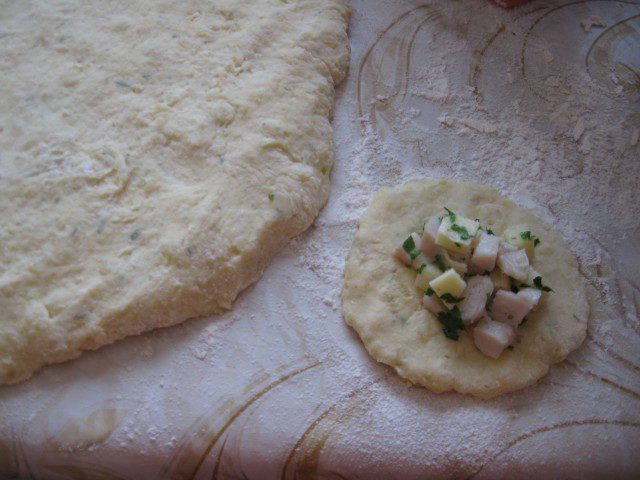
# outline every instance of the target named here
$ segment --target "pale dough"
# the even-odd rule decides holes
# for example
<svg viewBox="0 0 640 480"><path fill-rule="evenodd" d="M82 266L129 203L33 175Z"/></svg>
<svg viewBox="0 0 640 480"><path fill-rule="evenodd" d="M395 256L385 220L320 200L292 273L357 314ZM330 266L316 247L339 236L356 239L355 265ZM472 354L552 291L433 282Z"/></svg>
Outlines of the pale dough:
<svg viewBox="0 0 640 480"><path fill-rule="evenodd" d="M363 216L347 262L343 292L344 320L357 331L369 353L377 360L393 367L400 376L436 392L452 390L487 398L522 388L535 382L547 372L551 364L561 361L585 339L589 309L584 286L579 274L577 264L560 235L530 212L503 197L494 189L484 186L444 181L413 181L398 187L380 189ZM462 332L458 341L447 339L442 332L442 325L421 305L421 295L414 286L415 272L404 267L391 254L412 231L421 231L424 221L434 215L442 215L443 205L470 218L479 218L499 234L509 225L520 224L531 227L531 231L542 240L536 251L535 268L556 292L546 295L539 309L529 314L527 322L519 327L514 349L505 351L497 361L487 357L476 348L469 333Z"/></svg>
<svg viewBox="0 0 640 480"><path fill-rule="evenodd" d="M331 121L334 87L344 77L348 64L348 0L257 0L123 1L99 2L37 0L0 2L0 315L0 384L24 380L44 364L66 360L125 336L229 308L239 292L259 277L271 257L288 239L306 229L327 199L333 154Z"/></svg>

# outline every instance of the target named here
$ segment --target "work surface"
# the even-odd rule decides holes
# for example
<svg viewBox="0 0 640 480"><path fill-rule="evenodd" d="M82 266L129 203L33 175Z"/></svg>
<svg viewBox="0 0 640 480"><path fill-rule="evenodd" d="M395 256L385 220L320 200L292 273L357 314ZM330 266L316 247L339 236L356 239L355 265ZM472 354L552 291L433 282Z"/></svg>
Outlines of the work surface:
<svg viewBox="0 0 640 480"><path fill-rule="evenodd" d="M533 2L508 12L480 0L426 3L354 1L350 31L352 51L350 74L338 93L334 123L337 147L330 200L313 227L294 241L273 262L259 282L241 295L231 312L122 341L68 363L46 368L27 382L0 389L0 477L124 479L153 478L349 478L595 478L606 474L626 478L640 471L637 447L640 443L640 248L638 215L640 174L640 3L628 1ZM486 402L455 394L437 394L407 385L390 370L369 358L358 338L342 321L340 298L343 267L361 214L378 187L397 184L416 177L444 178L490 184L558 228L579 260L592 309L586 343L533 387Z"/></svg>

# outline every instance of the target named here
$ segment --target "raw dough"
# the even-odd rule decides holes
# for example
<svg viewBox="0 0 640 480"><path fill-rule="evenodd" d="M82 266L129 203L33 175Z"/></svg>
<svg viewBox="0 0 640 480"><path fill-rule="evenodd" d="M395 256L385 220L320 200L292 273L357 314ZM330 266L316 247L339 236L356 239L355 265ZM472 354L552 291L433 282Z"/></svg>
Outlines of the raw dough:
<svg viewBox="0 0 640 480"><path fill-rule="evenodd" d="M230 308L238 292L257 279L279 246L308 227L327 198L333 153L331 124L334 87L344 77L348 63L348 0L254 0L128 1L96 2L39 0L31 2L3 1L0 8L0 336L0 384L25 379L44 364L66 360L128 335Z"/></svg>
<svg viewBox="0 0 640 480"><path fill-rule="evenodd" d="M345 321L357 331L370 354L377 360L393 367L400 376L436 392L452 390L487 398L522 388L534 383L548 371L550 365L562 360L585 339L589 309L584 286L579 275L576 261L559 234L528 211L503 197L494 189L484 186L444 181L413 181L395 188L383 188L377 193L363 217L346 265L343 301ZM462 332L458 341L449 340L442 334L442 325L421 304L421 296L413 284L416 273L404 267L392 256L392 252L411 231L421 231L425 219L442 213L443 205L468 217L481 219L498 233L513 224L527 225L542 241L536 249L535 267L556 293L546 295L538 310L527 315L528 321L519 327L515 348L504 352L497 361L482 354L474 345L470 335Z"/></svg>

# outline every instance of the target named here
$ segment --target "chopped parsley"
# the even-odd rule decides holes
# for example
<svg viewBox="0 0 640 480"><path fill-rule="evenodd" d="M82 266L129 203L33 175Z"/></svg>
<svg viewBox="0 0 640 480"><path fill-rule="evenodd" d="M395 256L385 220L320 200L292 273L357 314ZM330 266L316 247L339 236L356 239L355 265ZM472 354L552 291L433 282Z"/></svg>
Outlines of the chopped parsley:
<svg viewBox="0 0 640 480"><path fill-rule="evenodd" d="M542 291L547 292L553 291L553 289L548 286L543 285L541 276L538 276L533 279L533 283L535 287L536 288Z"/></svg>
<svg viewBox="0 0 640 480"><path fill-rule="evenodd" d="M427 265L423 263L424 264L421 264L418 270L418 273L421 274L426 267Z"/></svg>
<svg viewBox="0 0 640 480"><path fill-rule="evenodd" d="M459 234L461 239L463 240L467 240L471 238L471 236L466 228L466 227L461 226L454 223L451 227L451 230Z"/></svg>
<svg viewBox="0 0 640 480"><path fill-rule="evenodd" d="M485 309L488 311L486 312L491 312L492 305L493 301L493 297L492 293L488 293L486 294L486 298Z"/></svg>
<svg viewBox="0 0 640 480"><path fill-rule="evenodd" d="M437 314L438 320L444 327L443 330L444 335L448 338L457 341L459 337L458 330L466 330L466 327L462 321L460 310L456 307L449 311L442 311Z"/></svg>
<svg viewBox="0 0 640 480"><path fill-rule="evenodd" d="M431 296L436 292L430 287L425 291L425 295L430 296Z"/></svg>
<svg viewBox="0 0 640 480"><path fill-rule="evenodd" d="M411 260L415 260L422 252L422 250L420 249L416 249L409 253Z"/></svg>
<svg viewBox="0 0 640 480"><path fill-rule="evenodd" d="M272 202L274 201L275 195L276 194L270 193L269 192L268 197L269 201Z"/></svg>
<svg viewBox="0 0 640 480"><path fill-rule="evenodd" d="M444 293L440 298L445 302L450 304L457 303L461 302L464 298L465 297L456 297L449 293Z"/></svg>
<svg viewBox="0 0 640 480"><path fill-rule="evenodd" d="M437 267L442 271L444 272L446 269L446 267L443 260L442 255L438 254L436 254L434 258L434 262Z"/></svg>
<svg viewBox="0 0 640 480"><path fill-rule="evenodd" d="M447 215L452 223L454 223L456 220L456 214L446 207L444 207L444 208L447 213Z"/></svg>
<svg viewBox="0 0 640 480"><path fill-rule="evenodd" d="M412 236L411 235L404 241L403 246L403 248L406 252L410 254L415 248L415 242Z"/></svg>
<svg viewBox="0 0 640 480"><path fill-rule="evenodd" d="M492 229L487 228L486 230L485 230L487 234L494 235L494 233Z"/></svg>
<svg viewBox="0 0 640 480"><path fill-rule="evenodd" d="M531 234L531 231L525 231L520 233L520 237L524 240L528 240L533 241L535 248L539 243L540 245L540 240L536 236Z"/></svg>

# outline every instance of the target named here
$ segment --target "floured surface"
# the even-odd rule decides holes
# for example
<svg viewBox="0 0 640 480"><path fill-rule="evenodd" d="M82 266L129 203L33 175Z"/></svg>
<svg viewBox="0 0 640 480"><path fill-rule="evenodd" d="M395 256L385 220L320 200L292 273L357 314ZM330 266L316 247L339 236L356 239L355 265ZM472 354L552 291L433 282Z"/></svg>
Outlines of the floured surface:
<svg viewBox="0 0 640 480"><path fill-rule="evenodd" d="M491 188L469 183L438 182L419 180L378 191L362 218L346 266L342 300L346 322L357 331L372 357L393 367L400 376L438 393L453 390L484 398L489 398L533 384L548 371L549 366L562 360L582 343L586 334L588 307L584 286L575 260L560 236L528 211L512 203ZM443 206L469 218L479 218L499 235L510 225L526 225L542 241L536 249L535 268L554 289L553 293L545 296L537 310L528 314L526 324L518 328L513 350L504 351L498 360L489 358L477 349L470 333L462 332L457 342L446 338L439 320L422 305L422 293L414 286L415 272L406 268L390 253L412 232L420 232L426 220L443 212Z"/></svg>
<svg viewBox="0 0 640 480"><path fill-rule="evenodd" d="M638 338L638 222L636 213L639 153L632 134L640 125L630 77L616 59L635 69L637 20L629 20L614 46L603 31L639 13L632 3L584 2L557 10L551 2L534 2L508 12L478 0L433 3L415 10L419 3L354 1L350 28L352 55L350 75L338 95L335 123L337 149L329 201L312 228L289 244L266 271L264 277L238 299L232 312L125 340L73 362L49 368L22 385L0 389L0 466L38 478L94 476L184 478L211 478L215 469L219 478L292 478L296 475L354 478L573 478L632 477L640 468L633 446L640 444L640 374ZM489 184L516 203L529 208L565 238L587 281L591 313L586 343L533 387L487 401L450 393L437 395L407 385L391 370L372 361L341 315L340 295L344 265L361 216L376 190L422 176ZM601 66L619 68L617 82L591 80L583 60L593 43L614 49ZM607 25L585 31L580 22L595 16ZM383 132L370 117L384 110L389 129ZM524 78L520 61L526 37L527 70ZM578 116L584 119L584 132L573 140ZM541 100L537 85L551 97Z"/></svg>
<svg viewBox="0 0 640 480"><path fill-rule="evenodd" d="M333 154L331 125L334 85L344 77L349 55L346 35L347 3L340 0L309 0L289 4L265 0L241 3L223 0L215 2L117 2L88 5L81 2L4 2L0 16L1 39L0 174L1 256L0 301L0 384L27 378L43 364L62 361L129 335L229 308L239 291L257 279L276 250L289 238L307 228L327 199Z"/></svg>

